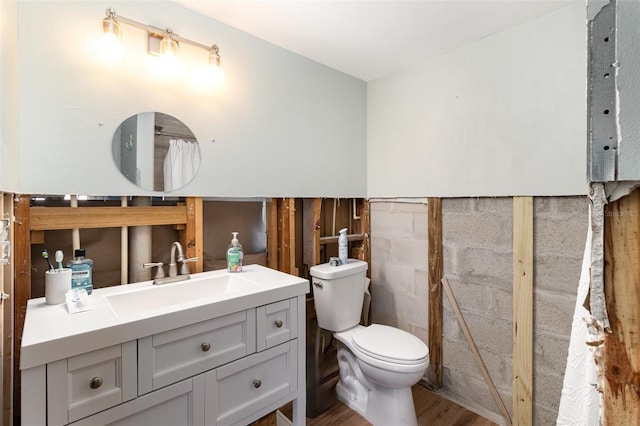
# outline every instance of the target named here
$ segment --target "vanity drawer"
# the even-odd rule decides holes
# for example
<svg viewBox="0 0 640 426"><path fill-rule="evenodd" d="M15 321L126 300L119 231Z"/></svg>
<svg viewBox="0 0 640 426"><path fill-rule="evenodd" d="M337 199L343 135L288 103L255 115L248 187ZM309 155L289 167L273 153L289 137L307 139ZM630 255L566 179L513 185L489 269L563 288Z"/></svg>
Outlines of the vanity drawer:
<svg viewBox="0 0 640 426"><path fill-rule="evenodd" d="M261 351L285 342L297 337L297 298L292 298L256 308L257 322L257 351Z"/></svg>
<svg viewBox="0 0 640 426"><path fill-rule="evenodd" d="M117 345L61 360L47 364L47 408L49 425L61 425L77 420L137 397L136 380L136 367L137 363L136 342L132 341L121 345Z"/></svg>
<svg viewBox="0 0 640 426"><path fill-rule="evenodd" d="M139 361L138 366L138 396L206 371L255 352L255 309L250 309L153 335L138 340Z"/></svg>
<svg viewBox="0 0 640 426"><path fill-rule="evenodd" d="M237 423L261 409L291 394L297 390L297 344L294 340L255 354L219 368L207 374L205 389L205 418L215 421L215 425L228 425Z"/></svg>

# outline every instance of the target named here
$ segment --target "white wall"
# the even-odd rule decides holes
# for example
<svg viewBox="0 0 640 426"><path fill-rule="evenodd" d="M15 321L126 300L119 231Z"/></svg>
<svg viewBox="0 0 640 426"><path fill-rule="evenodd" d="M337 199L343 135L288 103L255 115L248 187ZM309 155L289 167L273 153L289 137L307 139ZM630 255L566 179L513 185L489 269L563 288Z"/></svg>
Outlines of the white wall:
<svg viewBox="0 0 640 426"><path fill-rule="evenodd" d="M368 83L367 156L367 188L369 197L409 197L440 196L444 197L534 195L577 195L586 193L586 114L587 50L585 5L577 3L553 13L468 45L434 59Z"/></svg>
<svg viewBox="0 0 640 426"><path fill-rule="evenodd" d="M366 195L366 83L333 70L167 1L119 2L115 1L67 2L28 1L18 3L19 91L20 191L24 193L138 195L150 193L139 189L120 174L111 158L111 138L121 121L138 112L159 111L172 115L186 123L201 142L202 166L196 178L174 195L229 196L359 197ZM146 33L122 24L126 63L119 68L104 67L91 55L91 47L102 32L101 22L106 7L114 7L119 14L161 28L169 27L178 34L205 44L220 45L226 84L214 90L193 89L186 81L167 83L152 78L146 68ZM181 52L183 62L206 61L206 52L182 45Z"/></svg>
<svg viewBox="0 0 640 426"><path fill-rule="evenodd" d="M0 190L12 192L18 188L18 94L16 83L18 58L17 51L17 2L0 1Z"/></svg>

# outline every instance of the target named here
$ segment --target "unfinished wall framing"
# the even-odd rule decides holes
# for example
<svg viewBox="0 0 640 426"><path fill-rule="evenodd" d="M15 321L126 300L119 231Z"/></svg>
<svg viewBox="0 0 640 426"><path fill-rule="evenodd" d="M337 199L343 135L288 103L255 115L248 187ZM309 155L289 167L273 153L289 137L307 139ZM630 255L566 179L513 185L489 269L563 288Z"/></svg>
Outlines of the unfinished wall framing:
<svg viewBox="0 0 640 426"><path fill-rule="evenodd" d="M104 231L113 228L140 226L152 226L156 228L168 227L173 229L171 241L175 241L175 235L181 241L187 257L198 257L198 261L190 265L191 273L204 271L203 199L198 197L187 197L184 201L171 204L123 207L118 204L110 206L52 207L31 206L30 195L16 195L12 203L13 215L15 219L13 261L15 278L14 283L15 289L13 301L15 320L12 328L14 357L13 362L13 411L15 419L19 419L20 407L20 372L19 367L22 330L24 323L27 302L32 296L32 260L31 244L43 243L46 232L58 230L71 230L75 229ZM267 235L276 235L276 229L267 223ZM168 244L162 251L163 255L168 254ZM7 403L5 408L12 405ZM262 263L262 256L258 259Z"/></svg>
<svg viewBox="0 0 640 426"><path fill-rule="evenodd" d="M589 13L589 77L588 88L589 140L588 177L593 195L592 224L593 236L591 266L590 310L595 327L602 337L597 337L595 362L598 367L599 390L603 393L600 421L606 425L637 424L640 417L640 317L639 275L640 267L638 244L638 217L640 210L640 193L637 188L640 183L640 169L637 162L640 158L638 93L637 77L640 64L638 38L640 31L637 24L640 13L637 2L611 0L607 2L589 0L587 4Z"/></svg>
<svg viewBox="0 0 640 426"><path fill-rule="evenodd" d="M640 232L640 189L636 189L629 195L609 204L605 218L605 295L611 331L605 335L603 352L601 357L603 380L603 407L602 420L605 425L626 425L637 424L640 418L640 250L638 236Z"/></svg>
<svg viewBox="0 0 640 426"><path fill-rule="evenodd" d="M514 355L513 323L517 313L514 309L514 222L513 199L509 197L492 198L442 198L442 249L443 275L450 284L488 370L514 421L517 414L511 404L513 395ZM533 355L531 368L533 383L525 400L532 404L532 424L555 424L568 348L575 293L580 275L588 218L588 202L585 196L570 197L534 197L532 207L533 227L525 226L523 230L531 229L533 256L532 264L534 272L531 295L526 303L531 305L533 318L527 323L532 333L532 345L522 347ZM431 289L428 258L437 248L427 247L429 218L428 199L415 200L411 203L401 200L371 200L372 291L374 295L373 321L403 328L427 340L427 324L426 299ZM443 304L442 330L442 387L437 391L444 396L499 424L504 420L474 359L451 305L446 300Z"/></svg>
<svg viewBox="0 0 640 426"><path fill-rule="evenodd" d="M2 388L0 394L2 398L2 414L1 425L8 425L12 424L12 416L13 408L11 402L13 388L12 384L13 378L13 348L12 344L13 334L13 270L10 266L13 262L11 251L0 247L0 342L1 360L0 373ZM11 194L0 193L0 220L2 224L0 232L4 232L0 241L13 242L13 198Z"/></svg>

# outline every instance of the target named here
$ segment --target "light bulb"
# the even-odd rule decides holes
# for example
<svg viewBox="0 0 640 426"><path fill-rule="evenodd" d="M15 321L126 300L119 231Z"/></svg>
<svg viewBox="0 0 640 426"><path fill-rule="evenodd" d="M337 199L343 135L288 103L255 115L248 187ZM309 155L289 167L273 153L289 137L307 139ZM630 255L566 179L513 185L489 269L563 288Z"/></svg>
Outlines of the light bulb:
<svg viewBox="0 0 640 426"><path fill-rule="evenodd" d="M100 59L104 62L109 63L114 63L120 60L122 55L122 51L121 44L119 39L116 35L109 33L105 33L100 41L99 52Z"/></svg>
<svg viewBox="0 0 640 426"><path fill-rule="evenodd" d="M103 36L100 41L98 46L100 59L104 62L109 63L117 62L121 58L122 52L120 40L120 29L118 21L116 19L115 11L109 8L106 12L107 17L103 19L102 23L103 29Z"/></svg>
<svg viewBox="0 0 640 426"><path fill-rule="evenodd" d="M224 74L220 66L221 58L219 53L219 49L217 45L212 45L209 55L209 65L207 71L207 80L209 80L209 85L216 86L220 84L224 81Z"/></svg>
<svg viewBox="0 0 640 426"><path fill-rule="evenodd" d="M178 43L172 39L172 32L167 31L160 43L159 55L157 64L158 66L158 73L163 76L167 77L177 74L180 68L180 63L178 55Z"/></svg>

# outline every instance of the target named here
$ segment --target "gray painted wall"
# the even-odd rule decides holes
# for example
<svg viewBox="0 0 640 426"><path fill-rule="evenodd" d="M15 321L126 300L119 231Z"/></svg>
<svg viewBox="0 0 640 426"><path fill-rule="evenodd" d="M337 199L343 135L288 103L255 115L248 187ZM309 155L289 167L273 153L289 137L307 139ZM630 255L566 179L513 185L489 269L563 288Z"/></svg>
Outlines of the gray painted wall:
<svg viewBox="0 0 640 426"><path fill-rule="evenodd" d="M573 195L586 193L586 144L587 30L584 3L579 2L539 18L464 46L448 53L369 83L368 92L367 186L369 197L446 197L536 195Z"/></svg>
<svg viewBox="0 0 640 426"><path fill-rule="evenodd" d="M18 186L19 167L18 140L18 92L16 83L18 70L17 41L17 2L0 1L0 190L12 192L17 190Z"/></svg>
<svg viewBox="0 0 640 426"><path fill-rule="evenodd" d="M30 1L18 3L18 76L3 77L3 84L16 85L19 91L19 190L28 193L108 195L138 195L151 193L139 189L120 174L111 158L111 139L122 120L138 112L159 111L175 116L189 126L201 143L202 167L193 182L171 195L242 197L262 196L315 197L324 196L361 197L366 195L366 83L285 50L168 1L82 1L64 2ZM171 27L174 32L205 44L216 43L220 46L225 77L224 85L214 89L193 87L189 76L168 81L157 78L149 72L146 32L126 25L121 25L124 56L123 65L106 66L95 56L95 46L102 33L101 23L106 7L113 7L120 15L161 28ZM183 44L180 55L185 68L207 60L207 52Z"/></svg>

